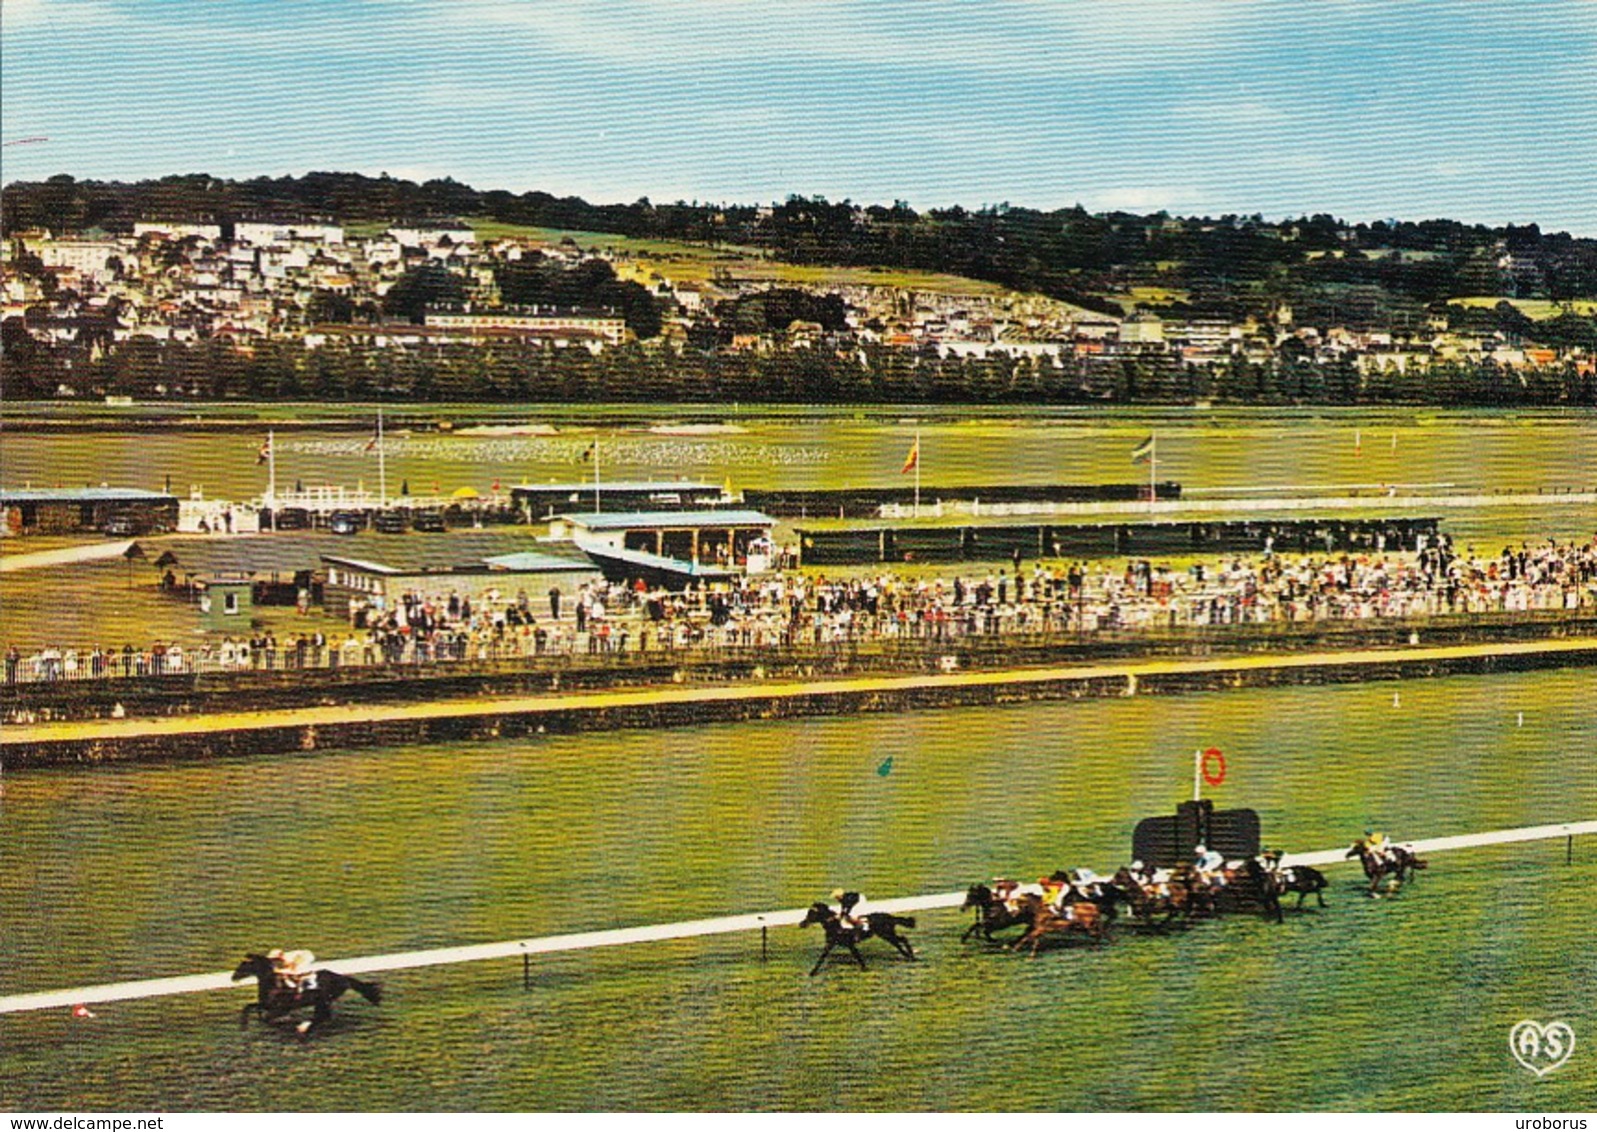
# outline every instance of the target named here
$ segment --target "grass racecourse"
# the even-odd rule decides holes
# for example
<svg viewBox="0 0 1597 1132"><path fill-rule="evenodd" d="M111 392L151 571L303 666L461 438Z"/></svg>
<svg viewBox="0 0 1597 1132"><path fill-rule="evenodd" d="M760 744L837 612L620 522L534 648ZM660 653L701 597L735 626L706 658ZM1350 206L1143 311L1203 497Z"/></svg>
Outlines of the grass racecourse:
<svg viewBox="0 0 1597 1132"><path fill-rule="evenodd" d="M1332 848L1373 823L1399 836L1431 836L1597 816L1597 727L1590 670L739 725L196 764L53 771L7 776L0 869L0 993L230 967L245 949L307 944L326 958L797 906L845 883L878 897L950 890L1000 873L1029 878L1057 867L1122 862L1136 818L1170 811L1188 788L1191 749L1220 745L1231 768L1214 801L1259 810L1267 842L1290 850ZM913 934L925 961L911 966L869 944L870 971L839 966L806 978L819 938L793 928L773 930L765 963L756 937L719 937L542 958L528 994L513 962L390 974L383 1006L341 1002L335 1029L307 1043L284 1027L237 1029L244 991L102 1005L91 1020L65 1012L0 1016L0 1109L904 1108L1581 1109L1597 1090L1597 953L1590 940L1597 843L1585 841L1567 866L1562 842L1450 853L1393 899L1362 897L1352 866L1331 871L1330 907L1271 924L1240 916L1158 938L1123 932L1104 948L1058 947L1033 962L959 941L961 914L927 913ZM1568 1021L1582 1043L1562 1069L1537 1079L1510 1059L1508 1029L1523 1018Z"/></svg>

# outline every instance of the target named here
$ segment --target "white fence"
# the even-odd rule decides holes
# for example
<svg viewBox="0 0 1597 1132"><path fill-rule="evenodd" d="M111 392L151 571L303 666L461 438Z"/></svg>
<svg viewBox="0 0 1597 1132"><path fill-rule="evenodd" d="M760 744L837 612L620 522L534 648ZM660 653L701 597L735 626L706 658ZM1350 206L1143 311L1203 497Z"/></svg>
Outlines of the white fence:
<svg viewBox="0 0 1597 1132"><path fill-rule="evenodd" d="M757 930L798 924L808 909L789 909L708 919L342 959L322 964L346 974L361 974L545 954ZM236 986L227 971L204 974L106 984L0 997L0 1014L225 989ZM1519 828L1421 840L1411 843L1420 854L1541 840L1568 839L1597 832L1597 820ZM957 907L966 899L962 891L871 902L871 910L898 914ZM1345 861L1347 847L1285 856L1282 864L1325 866Z"/></svg>

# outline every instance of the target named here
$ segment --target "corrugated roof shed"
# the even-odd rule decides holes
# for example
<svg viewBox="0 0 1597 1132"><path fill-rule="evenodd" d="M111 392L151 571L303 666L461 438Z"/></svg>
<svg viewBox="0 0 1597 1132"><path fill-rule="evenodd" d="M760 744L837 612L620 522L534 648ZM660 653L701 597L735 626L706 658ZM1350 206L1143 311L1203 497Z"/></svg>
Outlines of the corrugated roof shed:
<svg viewBox="0 0 1597 1132"><path fill-rule="evenodd" d="M0 503L53 503L130 502L176 502L176 497L170 494L134 488L96 487L77 488L24 489L0 488Z"/></svg>

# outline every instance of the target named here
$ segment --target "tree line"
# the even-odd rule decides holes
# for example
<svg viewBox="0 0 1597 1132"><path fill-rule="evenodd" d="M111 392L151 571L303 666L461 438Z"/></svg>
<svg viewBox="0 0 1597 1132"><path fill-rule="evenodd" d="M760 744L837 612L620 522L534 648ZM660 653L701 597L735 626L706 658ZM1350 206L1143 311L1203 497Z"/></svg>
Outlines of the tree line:
<svg viewBox="0 0 1597 1132"><path fill-rule="evenodd" d="M773 352L672 350L636 343L599 353L519 343L482 347L454 345L405 350L369 347L341 339L310 348L297 339L267 340L242 351L224 337L186 344L139 336L91 350L40 345L12 318L4 322L0 378L10 399L56 398L63 386L82 398L124 394L140 400L348 401L615 402L902 404L1190 404L1196 401L1248 404L1403 404L1597 407L1597 377L1570 364L1512 370L1490 362L1445 362L1363 373L1351 358L1326 361L1290 352L1261 363L1237 356L1219 365L1197 366L1168 354L1116 358L1067 356L1057 360L997 352L983 358L938 357L936 353L872 345L838 349L822 345Z"/></svg>

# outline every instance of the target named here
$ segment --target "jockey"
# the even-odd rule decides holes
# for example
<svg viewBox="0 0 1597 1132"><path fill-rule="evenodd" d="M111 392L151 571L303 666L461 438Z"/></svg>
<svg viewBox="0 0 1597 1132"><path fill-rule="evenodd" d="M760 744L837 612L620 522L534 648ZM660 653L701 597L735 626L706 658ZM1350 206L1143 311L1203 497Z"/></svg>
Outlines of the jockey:
<svg viewBox="0 0 1597 1132"><path fill-rule="evenodd" d="M1076 869L1073 875L1074 883L1078 891L1085 895L1090 888L1101 885L1107 878L1100 877L1093 869L1086 867Z"/></svg>
<svg viewBox="0 0 1597 1132"><path fill-rule="evenodd" d="M1364 832L1365 843L1369 852L1378 859L1390 862L1395 859L1392 844L1384 833L1367 829Z"/></svg>
<svg viewBox="0 0 1597 1132"><path fill-rule="evenodd" d="M1208 848L1203 844L1197 844L1194 849L1196 867L1203 874L1214 874L1223 868L1224 860L1221 854Z"/></svg>
<svg viewBox="0 0 1597 1132"><path fill-rule="evenodd" d="M868 931L869 926L865 918L865 913L861 908L865 899L860 892L837 889L831 893L832 898L839 902L838 914L842 926L863 932Z"/></svg>
<svg viewBox="0 0 1597 1132"><path fill-rule="evenodd" d="M286 950L274 947L266 956L272 961L281 986L288 991L295 993L315 989L315 975L310 969L317 959L309 949Z"/></svg>

